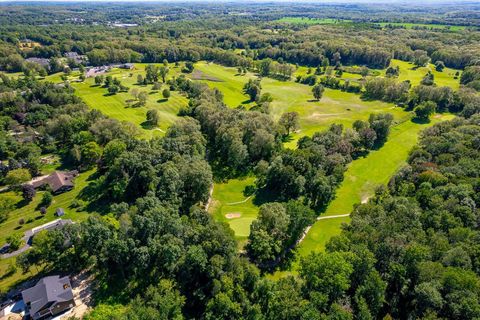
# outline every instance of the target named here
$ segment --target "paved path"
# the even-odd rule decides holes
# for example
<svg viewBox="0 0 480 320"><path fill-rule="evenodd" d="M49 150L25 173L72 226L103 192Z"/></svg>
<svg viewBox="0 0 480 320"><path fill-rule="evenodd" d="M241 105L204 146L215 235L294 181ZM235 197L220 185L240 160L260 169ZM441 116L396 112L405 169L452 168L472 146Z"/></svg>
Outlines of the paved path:
<svg viewBox="0 0 480 320"><path fill-rule="evenodd" d="M317 221L322 220L339 218L346 217L350 216L350 214L341 214L339 215L320 216L316 218ZM297 242L296 245L300 244L305 238L307 235L312 226L308 226L304 231L301 237Z"/></svg>
<svg viewBox="0 0 480 320"><path fill-rule="evenodd" d="M248 196L248 197L241 201L229 203L225 204L227 205L235 205L244 203L248 201L252 196Z"/></svg>

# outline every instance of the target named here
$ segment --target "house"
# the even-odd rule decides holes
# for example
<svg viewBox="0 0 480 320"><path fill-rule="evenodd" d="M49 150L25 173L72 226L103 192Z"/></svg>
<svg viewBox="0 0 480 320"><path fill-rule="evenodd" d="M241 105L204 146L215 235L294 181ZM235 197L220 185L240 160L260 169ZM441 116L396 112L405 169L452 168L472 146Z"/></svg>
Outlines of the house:
<svg viewBox="0 0 480 320"><path fill-rule="evenodd" d="M78 175L77 171L64 172L60 171L56 171L51 174L41 179L34 180L30 183L36 188L39 188L48 185L52 191L53 194L57 194L65 192L71 190L74 186L73 179Z"/></svg>
<svg viewBox="0 0 480 320"><path fill-rule="evenodd" d="M122 69L126 69L130 70L134 69L134 64L132 63L126 63L122 64L118 67Z"/></svg>
<svg viewBox="0 0 480 320"><path fill-rule="evenodd" d="M86 55L80 55L76 52L68 52L64 53L64 55L65 58L73 60L75 63L79 64L87 61L88 59Z"/></svg>
<svg viewBox="0 0 480 320"><path fill-rule="evenodd" d="M61 277L57 275L55 276L49 276L42 279L33 287L22 291L22 297L25 304L26 313L32 320L39 320L48 319L74 307L75 305L74 298L70 281L68 277L59 278Z"/></svg>
<svg viewBox="0 0 480 320"><path fill-rule="evenodd" d="M30 58L25 59L25 62L28 62L37 64L42 66L45 67L49 66L50 61L49 59L41 58L32 57Z"/></svg>
<svg viewBox="0 0 480 320"><path fill-rule="evenodd" d="M87 78L92 77L103 74L111 70L110 66L100 66L98 67L92 67L87 69L86 76Z"/></svg>

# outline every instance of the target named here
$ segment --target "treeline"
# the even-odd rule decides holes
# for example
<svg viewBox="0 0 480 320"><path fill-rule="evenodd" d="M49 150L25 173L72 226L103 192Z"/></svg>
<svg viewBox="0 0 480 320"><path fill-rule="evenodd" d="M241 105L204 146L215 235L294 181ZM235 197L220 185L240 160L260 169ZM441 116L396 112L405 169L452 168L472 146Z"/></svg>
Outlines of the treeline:
<svg viewBox="0 0 480 320"><path fill-rule="evenodd" d="M353 301L364 312L381 309L379 316L388 314L394 318L425 318L472 319L480 317L480 273L478 217L480 200L478 170L479 164L480 121L477 113L468 119L459 118L433 126L422 133L421 144L410 153L408 164L393 177L386 188L378 190L374 199L356 208L352 215L352 222L339 236L332 239L327 246L327 256L348 255L362 251L371 262L370 268L380 275L385 302L373 306L371 301L359 299L353 296Z"/></svg>

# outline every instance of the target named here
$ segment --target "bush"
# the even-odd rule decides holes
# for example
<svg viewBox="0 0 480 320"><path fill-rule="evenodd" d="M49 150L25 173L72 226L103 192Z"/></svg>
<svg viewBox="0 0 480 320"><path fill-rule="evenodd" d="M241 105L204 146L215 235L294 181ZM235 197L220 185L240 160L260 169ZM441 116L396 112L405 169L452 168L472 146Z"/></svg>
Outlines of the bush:
<svg viewBox="0 0 480 320"><path fill-rule="evenodd" d="M22 195L23 199L30 202L35 196L36 194L35 188L32 185L28 184L27 184L22 187Z"/></svg>
<svg viewBox="0 0 480 320"><path fill-rule="evenodd" d="M44 193L42 197L41 205L45 207L49 207L51 204L53 200L53 197L51 193L47 191L47 192Z"/></svg>
<svg viewBox="0 0 480 320"><path fill-rule="evenodd" d="M6 242L9 243L9 251L15 251L19 249L21 245L22 241L22 237L21 235L17 233L18 234L13 234L9 236L6 238Z"/></svg>

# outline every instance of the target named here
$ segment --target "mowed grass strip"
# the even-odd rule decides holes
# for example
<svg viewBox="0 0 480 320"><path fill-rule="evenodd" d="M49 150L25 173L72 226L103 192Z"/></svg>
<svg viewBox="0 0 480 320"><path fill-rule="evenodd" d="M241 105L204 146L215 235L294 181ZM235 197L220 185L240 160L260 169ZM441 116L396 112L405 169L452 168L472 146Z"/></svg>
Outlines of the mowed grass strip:
<svg viewBox="0 0 480 320"><path fill-rule="evenodd" d="M352 213L354 205L368 200L374 193L376 187L382 184L386 184L390 178L405 162L408 156L409 151L417 144L420 131L436 123L447 120L452 119L453 115L445 115L436 115L429 124L419 124L409 121L400 124L392 128L388 140L383 147L378 150L372 151L364 158L358 159L352 162L346 171L344 180L336 192L336 197L330 204L323 215L328 216ZM349 222L349 217L344 218L336 218L321 220L317 221L312 227L304 240L298 247L298 252L300 256L304 256L313 251L320 251L324 250L326 244L331 237L340 233L340 227L343 222Z"/></svg>

